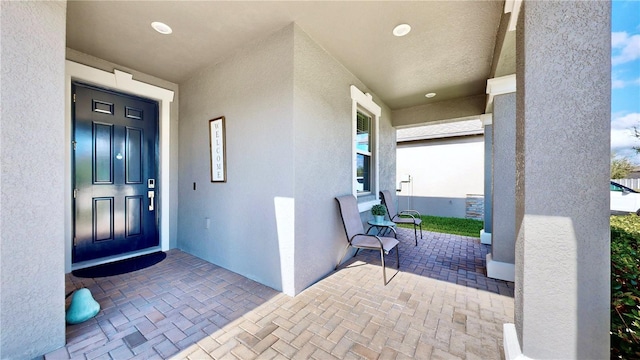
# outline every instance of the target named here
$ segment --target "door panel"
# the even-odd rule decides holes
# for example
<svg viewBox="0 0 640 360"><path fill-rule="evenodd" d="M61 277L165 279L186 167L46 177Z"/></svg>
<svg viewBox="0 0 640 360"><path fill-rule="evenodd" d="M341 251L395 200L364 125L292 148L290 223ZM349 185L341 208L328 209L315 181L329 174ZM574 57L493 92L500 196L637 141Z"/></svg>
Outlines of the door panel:
<svg viewBox="0 0 640 360"><path fill-rule="evenodd" d="M126 158L126 184L139 184L143 183L142 174L142 169L143 161L142 156L143 134L140 129L126 128L126 141L127 145Z"/></svg>
<svg viewBox="0 0 640 360"><path fill-rule="evenodd" d="M143 216L142 212L143 208L143 196L127 196L126 199L126 206L125 210L126 214L126 232L125 236L129 237L132 236L141 234L142 229L143 225Z"/></svg>
<svg viewBox="0 0 640 360"><path fill-rule="evenodd" d="M113 145L113 125L105 124L94 123L93 136L94 150L93 154L94 168L94 184L113 184L113 166L112 161Z"/></svg>
<svg viewBox="0 0 640 360"><path fill-rule="evenodd" d="M100 113L102 113L112 115L114 114L114 104L94 99L92 99L92 105L93 111Z"/></svg>
<svg viewBox="0 0 640 360"><path fill-rule="evenodd" d="M93 219L94 237L95 241L102 241L113 240L114 236L114 215L113 198L95 198L93 201Z"/></svg>
<svg viewBox="0 0 640 360"><path fill-rule="evenodd" d="M158 111L156 102L129 96L81 84L73 83L74 99L74 184L75 192L73 262L79 262L157 246L159 242L156 206L150 207L148 191L158 191L158 187L151 189L147 188L148 180L157 178L157 143ZM157 195L153 201L158 201Z"/></svg>
<svg viewBox="0 0 640 360"><path fill-rule="evenodd" d="M125 107L125 116L128 118L138 120L143 120L143 110L130 107L126 106L128 107Z"/></svg>

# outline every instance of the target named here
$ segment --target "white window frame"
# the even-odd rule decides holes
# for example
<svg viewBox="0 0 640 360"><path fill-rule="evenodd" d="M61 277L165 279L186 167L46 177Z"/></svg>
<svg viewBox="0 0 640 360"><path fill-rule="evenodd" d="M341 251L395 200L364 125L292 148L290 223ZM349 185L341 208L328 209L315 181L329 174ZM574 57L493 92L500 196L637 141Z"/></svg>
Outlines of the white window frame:
<svg viewBox="0 0 640 360"><path fill-rule="evenodd" d="M381 107L374 102L370 94L366 94L361 91L355 86L351 85L350 89L352 102L352 193L356 198L358 197L357 184L357 113L359 109L371 117L372 122L371 127L372 134L370 134L371 141L372 169L370 169L373 180L371 184L371 190L366 196L374 195L373 200L358 203L359 212L367 211L374 205L379 203L378 197L379 191L379 125L381 114Z"/></svg>

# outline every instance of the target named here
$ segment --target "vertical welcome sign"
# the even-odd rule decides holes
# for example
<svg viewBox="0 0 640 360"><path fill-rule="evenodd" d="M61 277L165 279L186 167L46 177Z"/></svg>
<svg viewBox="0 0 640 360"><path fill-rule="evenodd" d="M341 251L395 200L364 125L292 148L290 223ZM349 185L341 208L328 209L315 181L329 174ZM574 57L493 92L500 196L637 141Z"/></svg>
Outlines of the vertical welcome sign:
<svg viewBox="0 0 640 360"><path fill-rule="evenodd" d="M211 182L226 182L226 162L225 139L225 117L224 116L209 120L210 149L211 169Z"/></svg>

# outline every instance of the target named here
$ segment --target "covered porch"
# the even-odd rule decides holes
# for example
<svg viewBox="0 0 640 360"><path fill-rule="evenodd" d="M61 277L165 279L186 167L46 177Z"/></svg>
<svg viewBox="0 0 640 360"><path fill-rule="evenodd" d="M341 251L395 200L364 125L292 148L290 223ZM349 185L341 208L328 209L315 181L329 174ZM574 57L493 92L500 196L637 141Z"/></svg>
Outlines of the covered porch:
<svg viewBox="0 0 640 360"><path fill-rule="evenodd" d="M293 298L232 272L178 250L169 251L167 259L149 268L123 275L92 279L77 278L69 274L66 279L67 291L82 287L88 287L102 306L101 312L94 318L82 324L67 327L67 346L46 355L46 359L86 358L91 359L163 358L218 359L288 358L297 359L399 359L404 358L427 359L440 358L457 359L502 359L502 324L514 321L513 283L487 278L484 259L489 247L475 238L429 232L425 232L425 239L413 246L413 230L400 228L398 232L401 258L400 270L386 286L382 286L379 256L373 251L360 253L338 269ZM388 265L391 277L395 270L395 260Z"/></svg>
<svg viewBox="0 0 640 360"><path fill-rule="evenodd" d="M611 60L610 1L495 1L339 2L102 2L98 1L0 2L2 58L0 149L2 160L0 215L1 234L0 357L31 359L59 348L77 350L96 343L94 338L80 340L73 348L70 334L65 334L65 274L73 270L76 238L72 82L79 82L157 101L161 112L157 147L159 170L156 221L161 249L196 256L213 272L223 268L293 297L253 298L260 306L275 298L297 309L298 301L336 276L371 268L370 264L332 272L344 246L344 234L333 198L349 193L358 196L362 220L366 222L379 191L395 189L395 130L400 127L483 116L486 126L495 127L493 169L493 222L491 258L515 280L512 317L499 319L512 324L504 334L506 358L606 358L609 353L610 264L608 184L609 180ZM433 296L439 294L448 301L460 287L485 295L481 285L500 293L501 287L477 274L475 259L453 269L455 254L418 254L385 289L375 274L371 290L345 280L372 300L379 294L400 304L417 294L418 307L435 305L433 313L446 312L446 323L456 324L455 311ZM225 115L228 182L212 183L208 120ZM371 118L367 134L373 141L365 152L357 148L359 110ZM358 160L369 156L369 191L359 191ZM158 16L175 25L175 34L163 37L148 26ZM147 300L123 295L128 283L120 283L111 302ZM405 22L413 24L413 32L404 37L393 37L392 28ZM123 339L131 329L128 318L115 327ZM431 255L445 265L427 270ZM424 326L420 338L433 335L433 326ZM82 74L69 73L69 67L91 68ZM499 357L499 334L490 350ZM474 305L476 296L466 294L463 302ZM510 80L507 89L497 86L506 75ZM462 355L450 349L455 338L440 350ZM413 250L401 250L401 256L408 261ZM420 286L410 285L414 278L426 282ZM437 280L421 276L432 271ZM390 305L382 299L374 308ZM402 355L402 345L391 349ZM108 158L120 159L115 150ZM352 343L348 349L364 350ZM429 353L436 357L436 343ZM168 89L174 96L161 97Z"/></svg>

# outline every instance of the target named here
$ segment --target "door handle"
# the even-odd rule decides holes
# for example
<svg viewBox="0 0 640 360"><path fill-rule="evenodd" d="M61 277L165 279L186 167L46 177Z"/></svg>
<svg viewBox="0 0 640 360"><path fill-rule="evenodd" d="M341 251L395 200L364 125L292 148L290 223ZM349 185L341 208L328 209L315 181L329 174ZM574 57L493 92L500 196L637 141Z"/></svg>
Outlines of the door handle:
<svg viewBox="0 0 640 360"><path fill-rule="evenodd" d="M155 191L148 191L148 198L150 199L149 210L150 211L154 211L154 205Z"/></svg>

